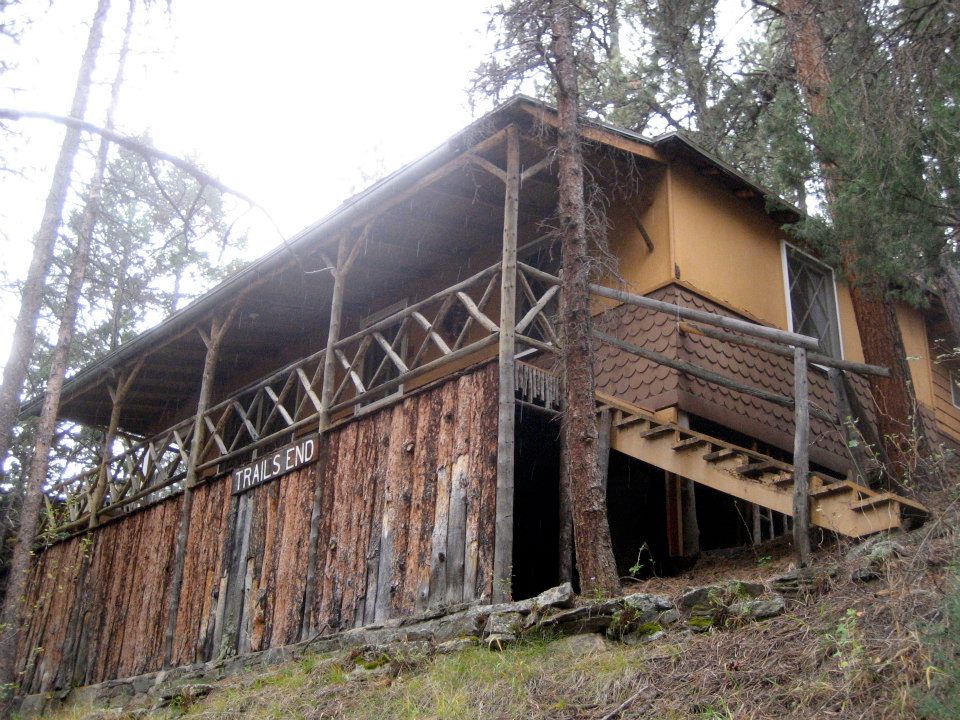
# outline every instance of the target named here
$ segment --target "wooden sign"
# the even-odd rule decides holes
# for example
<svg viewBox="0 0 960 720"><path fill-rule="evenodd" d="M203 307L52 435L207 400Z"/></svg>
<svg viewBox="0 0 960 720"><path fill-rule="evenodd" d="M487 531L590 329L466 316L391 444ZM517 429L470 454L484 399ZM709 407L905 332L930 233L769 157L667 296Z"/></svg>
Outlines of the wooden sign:
<svg viewBox="0 0 960 720"><path fill-rule="evenodd" d="M233 470L232 475L233 494L237 494L279 477L316 460L318 455L319 435L313 434L277 449L271 453Z"/></svg>

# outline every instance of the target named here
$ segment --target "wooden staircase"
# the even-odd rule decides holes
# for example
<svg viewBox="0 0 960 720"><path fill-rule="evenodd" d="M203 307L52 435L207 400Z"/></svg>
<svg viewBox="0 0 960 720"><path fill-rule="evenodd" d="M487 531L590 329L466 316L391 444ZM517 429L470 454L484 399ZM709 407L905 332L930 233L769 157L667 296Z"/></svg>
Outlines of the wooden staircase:
<svg viewBox="0 0 960 720"><path fill-rule="evenodd" d="M792 516L793 469L791 465L761 454L658 419L651 413L607 395L597 394L600 407L609 407L613 413L610 443L612 449L679 476L788 516ZM889 492L877 492L853 482L819 473L810 473L811 524L854 538L900 527L906 519L926 517L927 510L918 503Z"/></svg>

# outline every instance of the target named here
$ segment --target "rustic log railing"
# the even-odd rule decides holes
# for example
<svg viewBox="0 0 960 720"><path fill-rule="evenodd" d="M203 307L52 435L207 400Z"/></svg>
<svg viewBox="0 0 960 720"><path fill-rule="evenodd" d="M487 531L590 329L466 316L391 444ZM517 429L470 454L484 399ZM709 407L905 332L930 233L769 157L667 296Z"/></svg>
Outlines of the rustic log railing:
<svg viewBox="0 0 960 720"><path fill-rule="evenodd" d="M345 419L347 410L376 400L412 380L481 351L496 343L501 329L491 317L499 296L500 264L489 267L429 297L333 343L335 378L329 412L334 419ZM196 471L199 478L218 476L252 456L290 441L296 434L317 425L322 412L322 392L326 350L320 350L250 384L206 410L202 416L203 434ZM92 467L47 487L46 529L56 535L87 527L98 478L105 468L106 488L95 512L104 519L131 511L183 490L195 428L195 416L191 416L151 437L139 440L118 435L113 444L124 448ZM558 288L525 271L519 271L516 334L519 351L528 347L555 353L559 342L552 318L558 301Z"/></svg>

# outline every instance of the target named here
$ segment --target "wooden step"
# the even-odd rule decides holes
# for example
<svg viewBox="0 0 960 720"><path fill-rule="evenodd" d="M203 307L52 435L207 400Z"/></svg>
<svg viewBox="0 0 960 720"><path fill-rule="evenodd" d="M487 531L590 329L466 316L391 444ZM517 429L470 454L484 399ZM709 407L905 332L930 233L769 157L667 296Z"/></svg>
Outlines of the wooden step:
<svg viewBox="0 0 960 720"><path fill-rule="evenodd" d="M675 427L668 425L658 425L654 424L649 428L637 434L643 438L648 439L669 433L675 432Z"/></svg>
<svg viewBox="0 0 960 720"><path fill-rule="evenodd" d="M701 458L708 463L714 463L736 457L740 454L738 450L731 448L721 448L721 449L707 453Z"/></svg>
<svg viewBox="0 0 960 720"><path fill-rule="evenodd" d="M788 487L794 485L794 476L792 471L784 471L771 477L771 479L766 481L771 485L780 488Z"/></svg>
<svg viewBox="0 0 960 720"><path fill-rule="evenodd" d="M620 428L629 427L629 426L644 422L649 422L649 419L643 416L637 415L630 415L618 419L615 423L615 427Z"/></svg>
<svg viewBox="0 0 960 720"><path fill-rule="evenodd" d="M856 491L846 482L841 481L829 484L815 490L811 490L809 494L811 498L820 498L829 497L848 492Z"/></svg>
<svg viewBox="0 0 960 720"><path fill-rule="evenodd" d="M709 441L703 438L697 437L688 437L673 445L673 450L678 452L696 448L705 445L709 445Z"/></svg>
<svg viewBox="0 0 960 720"><path fill-rule="evenodd" d="M898 502L899 498L895 493L889 492L869 496L857 502L851 504L850 509L863 512L877 507L881 505Z"/></svg>

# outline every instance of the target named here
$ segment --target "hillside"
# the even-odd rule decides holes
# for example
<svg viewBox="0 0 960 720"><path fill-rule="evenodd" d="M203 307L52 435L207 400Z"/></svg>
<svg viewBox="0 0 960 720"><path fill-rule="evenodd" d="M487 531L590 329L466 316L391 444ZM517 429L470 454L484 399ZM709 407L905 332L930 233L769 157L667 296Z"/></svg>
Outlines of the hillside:
<svg viewBox="0 0 960 720"><path fill-rule="evenodd" d="M709 628L696 628L690 620L661 628L630 644L609 641L601 633L558 637L548 632L530 632L497 653L471 642L455 643L456 651L440 653L424 642L323 654L307 654L295 660L210 683L176 683L123 708L101 709L81 702L46 716L60 720L133 717L410 718L593 718L867 718L956 717L960 607L954 525L941 517L912 532L876 537L863 544L821 545L815 572L792 587L782 579L790 567L789 547L781 543L708 555L687 575L632 584L627 590L678 598L685 588L732 580L771 582L785 594L785 610L777 616L757 622L742 622L721 614ZM938 706L938 696L954 704Z"/></svg>

